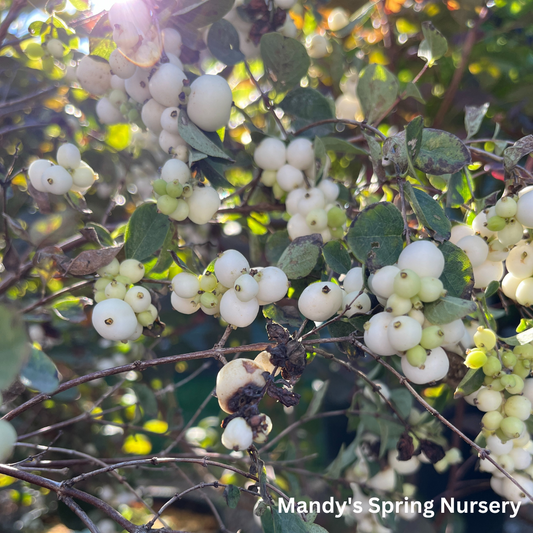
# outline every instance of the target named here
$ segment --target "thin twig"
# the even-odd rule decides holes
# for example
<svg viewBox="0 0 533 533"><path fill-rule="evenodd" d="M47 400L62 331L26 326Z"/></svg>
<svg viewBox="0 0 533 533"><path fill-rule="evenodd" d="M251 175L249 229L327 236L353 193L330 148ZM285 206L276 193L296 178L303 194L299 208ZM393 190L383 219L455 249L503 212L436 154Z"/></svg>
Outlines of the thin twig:
<svg viewBox="0 0 533 533"><path fill-rule="evenodd" d="M316 127L327 124L344 124L348 125L357 126L363 129L370 131L380 137L383 142L387 137L380 130L375 127L364 122L354 120L340 119L325 119L307 125L301 128L293 133L294 136L298 136L305 131Z"/></svg>
<svg viewBox="0 0 533 533"><path fill-rule="evenodd" d="M64 503L77 515L86 526L91 533L100 533L99 529L78 504L74 502L72 498L67 496L63 496L59 499Z"/></svg>

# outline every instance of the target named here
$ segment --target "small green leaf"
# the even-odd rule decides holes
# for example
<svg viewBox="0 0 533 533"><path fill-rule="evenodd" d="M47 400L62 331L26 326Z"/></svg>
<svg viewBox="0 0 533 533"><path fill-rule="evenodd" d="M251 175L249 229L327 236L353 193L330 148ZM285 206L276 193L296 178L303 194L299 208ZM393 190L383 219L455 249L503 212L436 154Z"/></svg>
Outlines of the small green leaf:
<svg viewBox="0 0 533 533"><path fill-rule="evenodd" d="M116 242L112 237L109 231L103 226L94 222L90 222L86 224L86 228L92 228L95 232L98 240L100 244L104 247L112 247L116 246Z"/></svg>
<svg viewBox="0 0 533 533"><path fill-rule="evenodd" d="M410 97L414 99L423 104L427 103L426 102L421 93L417 85L412 82L408 82L405 87L401 95L404 100Z"/></svg>
<svg viewBox="0 0 533 533"><path fill-rule="evenodd" d="M144 412L144 416L151 419L157 417L158 413L158 408L156 396L153 392L147 385L143 384L134 384L131 386L136 396L140 406Z"/></svg>
<svg viewBox="0 0 533 533"><path fill-rule="evenodd" d="M494 280L490 282L490 283L487 287L484 292L485 298L489 298L497 293L500 287L500 282L496 280Z"/></svg>
<svg viewBox="0 0 533 533"><path fill-rule="evenodd" d="M433 237L436 241L441 242L448 240L451 234L451 224L439 203L432 198L423 190L413 187L408 181L405 185L405 194L415 213L421 226L430 231Z"/></svg>
<svg viewBox="0 0 533 533"><path fill-rule="evenodd" d="M227 162L220 162L217 160L210 158L206 158L201 160L197 163L197 167L209 181L214 188L230 188L233 186L225 179L225 173L228 167Z"/></svg>
<svg viewBox="0 0 533 533"><path fill-rule="evenodd" d="M423 116L418 116L407 125L405 129L405 142L408 165L412 178L418 178L414 167L414 163L417 158L421 148L424 123Z"/></svg>
<svg viewBox="0 0 533 533"><path fill-rule="evenodd" d="M448 295L465 299L470 298L474 284L473 271L470 261L464 251L449 241L445 241L439 248L445 257L445 266L440 278Z"/></svg>
<svg viewBox="0 0 533 533"><path fill-rule="evenodd" d="M85 311L85 307L92 304L92 300L85 297L75 298L77 297L70 296L54 303L53 309L57 316L63 320L74 323L79 323L84 322L87 318Z"/></svg>
<svg viewBox="0 0 533 533"><path fill-rule="evenodd" d="M465 106L465 126L467 133L467 139L469 139L475 135L479 130L481 126L483 120L488 110L490 104L488 102L480 106Z"/></svg>
<svg viewBox="0 0 533 533"><path fill-rule="evenodd" d="M207 46L215 58L229 66L238 64L245 59L244 54L240 51L239 44L239 34L233 25L228 21L224 19L220 19L210 27L207 39Z"/></svg>
<svg viewBox="0 0 533 533"><path fill-rule="evenodd" d="M206 134L190 121L185 111L183 109L180 113L178 120L178 131L180 136L191 146L200 152L210 156L229 160L232 161L231 157L214 143Z"/></svg>
<svg viewBox="0 0 533 533"><path fill-rule="evenodd" d="M424 306L424 315L429 322L436 325L447 324L453 321L464 317L474 312L477 308L475 302L458 298L451 296L447 296Z"/></svg>
<svg viewBox="0 0 533 533"><path fill-rule="evenodd" d="M272 32L262 36L260 43L261 56L262 56L266 71L280 90L287 90L300 83L300 80L305 76L310 65L310 61L305 48L298 40L282 36L280 33Z"/></svg>
<svg viewBox="0 0 533 533"><path fill-rule="evenodd" d="M360 213L352 224L347 236L347 242L354 255L360 262L368 265L371 270L376 270L386 265L395 264L403 248L403 219L399 210L392 204L388 202L379 202L369 206Z"/></svg>
<svg viewBox="0 0 533 533"><path fill-rule="evenodd" d="M472 198L471 190L469 186L469 177L467 173L463 171L454 173L449 177L446 201L447 207L460 207L470 201Z"/></svg>
<svg viewBox="0 0 533 533"><path fill-rule="evenodd" d="M397 78L388 70L384 66L376 64L371 64L361 71L357 88L357 95L360 101L366 119L370 124L377 119L387 110L392 106L396 99L399 86Z"/></svg>
<svg viewBox="0 0 533 533"><path fill-rule="evenodd" d="M280 258L285 250L290 244L290 239L287 230L280 230L282 231L277 231L269 235L266 242L265 247L265 255L267 260L269 264L277 264Z"/></svg>
<svg viewBox="0 0 533 533"><path fill-rule="evenodd" d="M322 137L321 140L327 152L328 151L332 151L340 154L347 155L368 155L368 152L360 147L346 141L342 139L334 137Z"/></svg>
<svg viewBox="0 0 533 533"><path fill-rule="evenodd" d="M387 179L385 171L383 167L383 156L382 147L380 143L375 138L374 134L369 134L363 130L363 135L368 144L370 151L370 157L372 164L374 172L378 178L379 182L382 183Z"/></svg>
<svg viewBox="0 0 533 533"><path fill-rule="evenodd" d="M216 22L224 17L232 8L235 0L193 0L191 1L179 2L180 9L173 13L173 17L179 18L179 22L183 25L195 28L202 28Z"/></svg>
<svg viewBox="0 0 533 533"><path fill-rule="evenodd" d="M240 498L240 490L235 485L229 484L224 488L223 496L229 508L234 509L236 508L239 502Z"/></svg>
<svg viewBox="0 0 533 533"><path fill-rule="evenodd" d="M418 56L424 59L428 62L430 67L434 64L434 62L446 54L448 47L447 40L435 26L429 21L422 22L422 30L424 37L423 41L420 43L418 51Z"/></svg>
<svg viewBox="0 0 533 533"><path fill-rule="evenodd" d="M533 135L529 135L524 137L517 141L511 146L504 150L503 154L504 158L504 169L508 172L518 165L519 161L525 156L533 152Z"/></svg>
<svg viewBox="0 0 533 533"><path fill-rule="evenodd" d="M288 305L284 306L275 304L271 304L262 307L263 316L272 320L280 325L298 328L302 322L302 318L297 307Z"/></svg>
<svg viewBox="0 0 533 533"><path fill-rule="evenodd" d="M327 327L331 337L345 337L351 335L357 328L348 320L342 319L333 322ZM339 349L350 358L355 358L360 353L356 347L348 341L336 342Z"/></svg>
<svg viewBox="0 0 533 533"><path fill-rule="evenodd" d="M56 390L59 385L59 373L56 366L50 358L40 349L33 347L28 361L21 371L20 377L22 384L33 390L49 394Z"/></svg>
<svg viewBox="0 0 533 533"><path fill-rule="evenodd" d="M176 237L177 237L175 227L171 224L169 227L163 243L161 249L158 259L151 272L156 273L163 273L169 269L173 262L172 256L170 252L172 250L177 252L179 246L179 242Z"/></svg>
<svg viewBox="0 0 533 533"><path fill-rule="evenodd" d="M315 234L310 236L300 237L292 241L283 253L278 262L278 267L283 270L289 279L300 279L305 277L310 274L315 267L320 255L322 240L319 235Z"/></svg>
<svg viewBox="0 0 533 533"><path fill-rule="evenodd" d="M0 374L0 391L7 389L15 379L30 355L32 347L29 341L24 322L18 311L3 304L0 308L0 337L2 340L0 347L0 366L2 370Z"/></svg>
<svg viewBox="0 0 533 533"><path fill-rule="evenodd" d="M482 369L469 369L457 387L454 395L454 399L458 399L465 396L469 395L478 390L482 386L484 381L485 375Z"/></svg>
<svg viewBox="0 0 533 533"><path fill-rule="evenodd" d="M308 408L305 415L307 417L313 416L319 412L323 402L326 393L330 382L327 379L322 385L319 390L314 393Z"/></svg>
<svg viewBox="0 0 533 533"><path fill-rule="evenodd" d="M126 258L142 261L148 258L161 248L165 240L170 224L169 217L157 212L157 204L150 202L138 206L130 218L125 233L125 252Z"/></svg>
<svg viewBox="0 0 533 533"><path fill-rule="evenodd" d="M403 388L400 388L391 390L391 400L397 408L400 414L404 418L408 418L411 412L412 407L413 403L413 396L407 389Z"/></svg>
<svg viewBox="0 0 533 533"><path fill-rule="evenodd" d="M79 11L85 11L89 9L90 7L89 2L85 0L70 0L70 2L75 9Z"/></svg>
<svg viewBox="0 0 533 533"><path fill-rule="evenodd" d="M306 87L297 87L288 93L278 106L289 115L295 117L292 123L292 127L296 130L308 125L322 120L335 118L331 103L318 91L314 89ZM301 135L308 137L323 136L329 134L333 129L333 124L327 124L304 131Z"/></svg>
<svg viewBox="0 0 533 533"><path fill-rule="evenodd" d="M347 273L351 266L351 260L349 254L341 241L333 240L324 245L322 251L327 265L335 272L339 274L343 274Z"/></svg>

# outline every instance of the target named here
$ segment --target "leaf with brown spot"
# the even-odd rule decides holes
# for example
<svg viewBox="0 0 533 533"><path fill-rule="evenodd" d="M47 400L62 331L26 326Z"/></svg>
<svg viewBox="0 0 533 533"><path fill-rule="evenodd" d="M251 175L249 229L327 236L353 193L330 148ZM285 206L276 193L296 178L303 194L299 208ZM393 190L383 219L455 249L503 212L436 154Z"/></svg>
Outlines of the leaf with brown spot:
<svg viewBox="0 0 533 533"><path fill-rule="evenodd" d="M89 250L81 252L77 257L69 261L65 258L60 262L60 266L64 271L65 275L67 273L78 276L82 276L94 273L100 268L109 264L116 256L122 248L122 244L121 246L103 248L95 250Z"/></svg>

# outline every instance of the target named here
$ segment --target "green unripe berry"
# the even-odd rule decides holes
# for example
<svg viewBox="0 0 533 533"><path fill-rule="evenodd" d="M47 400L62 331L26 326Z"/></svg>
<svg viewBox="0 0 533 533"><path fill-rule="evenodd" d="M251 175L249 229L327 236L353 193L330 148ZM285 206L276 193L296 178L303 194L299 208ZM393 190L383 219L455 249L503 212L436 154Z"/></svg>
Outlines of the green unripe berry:
<svg viewBox="0 0 533 533"><path fill-rule="evenodd" d="M404 269L397 274L394 280L393 289L395 293L404 298L412 298L419 293L421 286L421 281L419 276L413 271L408 269Z"/></svg>
<svg viewBox="0 0 533 533"><path fill-rule="evenodd" d="M490 411L486 412L482 418L482 424L484 429L491 431L495 431L499 428L501 423L503 419L503 415L497 411Z"/></svg>
<svg viewBox="0 0 533 533"><path fill-rule="evenodd" d="M506 225L506 220L503 218L499 216L494 216L487 220L487 226L486 226L489 231L493 231L495 232L500 231L504 229Z"/></svg>
<svg viewBox="0 0 533 533"><path fill-rule="evenodd" d="M415 296L410 299L414 310L419 310L423 309L424 305L418 295L416 296Z"/></svg>
<svg viewBox="0 0 533 533"><path fill-rule="evenodd" d="M474 343L478 348L482 348L488 351L493 349L495 347L497 339L495 333L491 330L480 326L477 330L473 337Z"/></svg>
<svg viewBox="0 0 533 533"><path fill-rule="evenodd" d="M425 277L421 279L421 286L420 290L417 295L422 302L428 303L433 302L440 298L444 294L446 294L444 290L443 283L439 279L432 277Z"/></svg>
<svg viewBox="0 0 533 533"><path fill-rule="evenodd" d="M129 279L131 283L136 283L140 281L144 275L145 271L145 267L142 263L135 259L127 259L120 264L120 275L125 277Z"/></svg>
<svg viewBox="0 0 533 533"><path fill-rule="evenodd" d="M509 218L515 216L517 209L517 202L511 197L510 196L499 199L495 206L495 211L497 216L504 218Z"/></svg>
<svg viewBox="0 0 533 533"><path fill-rule="evenodd" d="M183 189L183 185L177 180L167 184L166 189L168 195L174 198L178 198L182 195Z"/></svg>
<svg viewBox="0 0 533 533"><path fill-rule="evenodd" d="M330 232L334 240L341 239L344 237L344 228L340 227L336 228L330 228Z"/></svg>
<svg viewBox="0 0 533 533"><path fill-rule="evenodd" d="M508 439L514 439L520 437L524 430L525 426L523 421L515 417L508 417L503 419L501 423L499 428Z"/></svg>
<svg viewBox="0 0 533 533"><path fill-rule="evenodd" d="M504 410L506 415L512 417L516 417L525 422L529 417L531 413L531 401L527 398L523 396L516 395L507 399L504 405Z"/></svg>
<svg viewBox="0 0 533 533"><path fill-rule="evenodd" d="M483 371L486 376L490 376L492 377L497 376L501 372L502 368L501 362L498 358L494 356L490 356L487 360L483 367Z"/></svg>
<svg viewBox="0 0 533 533"><path fill-rule="evenodd" d="M186 184L183 186L182 197L185 198L189 198L193 193L193 189L192 185L188 184Z"/></svg>
<svg viewBox="0 0 533 533"><path fill-rule="evenodd" d="M388 298L386 303L385 310L387 312L392 313L393 316L399 316L407 314L411 310L412 306L411 300L403 298L394 293Z"/></svg>
<svg viewBox="0 0 533 533"><path fill-rule="evenodd" d="M94 293L94 297L93 297L95 302L98 303L102 301L107 299L104 290L99 290Z"/></svg>
<svg viewBox="0 0 533 533"><path fill-rule="evenodd" d="M521 376L520 376L516 374L511 374L514 378L514 384L511 386L506 387L506 390L511 394L521 394L524 388L524 382Z"/></svg>
<svg viewBox="0 0 533 533"><path fill-rule="evenodd" d="M132 122L134 122L140 118L140 115L137 109L132 109L128 112L127 116L128 120Z"/></svg>
<svg viewBox="0 0 533 533"><path fill-rule="evenodd" d="M107 298L115 298L123 300L126 294L127 290L126 286L122 283L114 280L107 285L104 291Z"/></svg>
<svg viewBox="0 0 533 533"><path fill-rule="evenodd" d="M168 216L174 212L178 206L178 200L168 195L163 195L158 198L157 203L158 210L163 214Z"/></svg>
<svg viewBox="0 0 533 533"><path fill-rule="evenodd" d="M131 279L128 277L123 275L119 275L115 277L115 280L119 282L124 284L126 286L130 285L133 283Z"/></svg>
<svg viewBox="0 0 533 533"><path fill-rule="evenodd" d="M441 346L444 341L444 333L440 327L435 325L436 326L432 326L424 328L422 332L422 337L420 343L421 346L427 350L431 350Z"/></svg>
<svg viewBox="0 0 533 533"><path fill-rule="evenodd" d="M97 270L97 274L102 277L112 278L119 274L120 264L118 260L115 257L109 264Z"/></svg>
<svg viewBox="0 0 533 533"><path fill-rule="evenodd" d="M167 183L165 180L161 179L157 179L152 182L153 190L154 188L155 193L161 196L166 195L167 193Z"/></svg>
<svg viewBox="0 0 533 533"><path fill-rule="evenodd" d="M343 209L337 206L333 206L327 213L327 223L330 228L337 228L341 227L345 224L346 220L346 215Z"/></svg>
<svg viewBox="0 0 533 533"><path fill-rule="evenodd" d="M105 277L96 280L94 287L95 291L105 290L107 286L112 280L112 279Z"/></svg>
<svg viewBox="0 0 533 533"><path fill-rule="evenodd" d="M120 113L124 116L126 116L129 110L129 105L126 103L122 103L119 109Z"/></svg>
<svg viewBox="0 0 533 533"><path fill-rule="evenodd" d="M483 383L485 384L483 385L489 385L496 379L490 376L485 375Z"/></svg>
<svg viewBox="0 0 533 533"><path fill-rule="evenodd" d="M199 278L200 289L207 292L211 292L216 289L217 283L217 279L214 273L208 271L203 275Z"/></svg>
<svg viewBox="0 0 533 533"><path fill-rule="evenodd" d="M523 379L527 378L530 374L532 370L524 365L529 362L527 361L529 360L520 360L514 365L513 370L513 374Z"/></svg>
<svg viewBox="0 0 533 533"><path fill-rule="evenodd" d="M216 295L214 293L210 292L205 292L201 295L200 300L200 302L204 307L209 308L215 308L218 304L218 299Z"/></svg>
<svg viewBox="0 0 533 533"><path fill-rule="evenodd" d="M501 382L502 381L498 378L494 379L486 377L485 379L492 379L491 383L486 383L488 388L491 390L496 390L494 391L500 392L504 390L505 388Z"/></svg>
<svg viewBox="0 0 533 533"><path fill-rule="evenodd" d="M495 435L500 439L502 443L506 443L509 439L503 432L501 428L499 428L495 431Z"/></svg>
<svg viewBox="0 0 533 533"><path fill-rule="evenodd" d="M514 354L518 356L519 359L525 359L532 360L533 358L533 346L530 344L524 344L526 345L521 345L514 347L513 352Z"/></svg>
<svg viewBox="0 0 533 533"><path fill-rule="evenodd" d="M183 221L188 217L189 213L189 206L186 201L181 199L177 199L178 204L176 208L169 216L170 218L179 222Z"/></svg>
<svg viewBox="0 0 533 533"><path fill-rule="evenodd" d="M422 367L425 363L427 358L427 354L426 350L420 345L418 345L406 351L405 357L406 357L409 364L415 367Z"/></svg>
<svg viewBox="0 0 533 533"><path fill-rule="evenodd" d="M151 311L147 310L142 312L137 315L137 319L140 324L144 327L148 327L152 326L155 320Z"/></svg>
<svg viewBox="0 0 533 533"><path fill-rule="evenodd" d="M500 377L500 380L504 388L513 387L514 387L516 383L515 376L512 374L505 374Z"/></svg>
<svg viewBox="0 0 533 533"><path fill-rule="evenodd" d="M479 350L474 350L470 351L466 357L464 364L469 368L477 369L482 367L487 361L487 356L484 351L477 349Z"/></svg>
<svg viewBox="0 0 533 533"><path fill-rule="evenodd" d="M217 282L217 284L215 290L213 291L217 296L221 296L222 295L229 290L229 289L220 283Z"/></svg>
<svg viewBox="0 0 533 533"><path fill-rule="evenodd" d="M262 171L260 180L263 184L269 187L271 187L276 183L277 171L273 170L264 170Z"/></svg>
<svg viewBox="0 0 533 533"><path fill-rule="evenodd" d="M277 200L280 200L286 193L280 186L276 181L272 187L272 191L274 196Z"/></svg>
<svg viewBox="0 0 533 533"><path fill-rule="evenodd" d="M503 366L507 367L505 368L513 369L517 362L517 358L515 354L513 352L509 351L504 351L501 357Z"/></svg>

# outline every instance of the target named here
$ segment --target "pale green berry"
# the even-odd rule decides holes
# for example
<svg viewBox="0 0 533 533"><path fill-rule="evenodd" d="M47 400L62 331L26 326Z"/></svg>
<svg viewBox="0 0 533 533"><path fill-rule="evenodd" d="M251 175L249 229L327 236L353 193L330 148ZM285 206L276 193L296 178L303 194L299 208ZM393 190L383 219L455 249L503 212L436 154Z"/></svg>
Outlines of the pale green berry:
<svg viewBox="0 0 533 533"><path fill-rule="evenodd" d="M95 291L105 290L106 286L113 280L111 278L103 277L105 278L100 278L95 281L94 287Z"/></svg>
<svg viewBox="0 0 533 533"><path fill-rule="evenodd" d="M129 278L131 281L131 283L136 283L140 281L143 277L145 272L145 268L143 264L138 261L134 259L127 259L120 264L120 275Z"/></svg>
<svg viewBox="0 0 533 533"><path fill-rule="evenodd" d="M162 196L167 194L167 189L166 191L167 186L167 182L162 179L158 179L154 181L151 183L156 194Z"/></svg>
<svg viewBox="0 0 533 533"><path fill-rule="evenodd" d="M417 295L422 302L428 303L433 302L440 298L445 292L444 290L443 283L439 279L432 277L425 277L421 279L421 287Z"/></svg>
<svg viewBox="0 0 533 533"><path fill-rule="evenodd" d="M183 191L183 185L177 180L174 181L169 183L168 183L166 187L167 194L173 198L178 198L182 195Z"/></svg>
<svg viewBox="0 0 533 533"><path fill-rule="evenodd" d="M201 305L207 308L213 308L217 307L219 301L216 295L211 292L205 292L200 296L200 301Z"/></svg>
<svg viewBox="0 0 533 533"><path fill-rule="evenodd" d="M414 271L406 269L399 272L394 279L393 289L395 293L404 298L411 298L417 295L421 287L421 281L419 276Z"/></svg>
<svg viewBox="0 0 533 533"><path fill-rule="evenodd" d="M407 314L411 310L412 304L410 299L403 298L399 296L394 292L387 300L385 307L385 311L390 313L394 316L399 316Z"/></svg>
<svg viewBox="0 0 533 533"><path fill-rule="evenodd" d="M114 280L107 285L104 291L107 298L115 298L123 300L126 294L127 290L125 285Z"/></svg>
<svg viewBox="0 0 533 533"><path fill-rule="evenodd" d="M502 359L502 363L506 368L513 369L517 362L517 357L513 352L509 351L504 351L501 357Z"/></svg>
<svg viewBox="0 0 533 533"><path fill-rule="evenodd" d="M344 210L338 206L334 206L328 210L327 215L327 220L329 228L339 228L343 226L346 222L346 215Z"/></svg>
<svg viewBox="0 0 533 533"><path fill-rule="evenodd" d="M486 362L483 366L483 371L486 376L492 377L496 376L500 373L502 369L502 365L499 359L493 356L488 357Z"/></svg>
<svg viewBox="0 0 533 533"><path fill-rule="evenodd" d="M118 260L115 257L109 264L97 270L97 274L102 277L112 278L119 274L120 264Z"/></svg>
<svg viewBox="0 0 533 533"><path fill-rule="evenodd" d="M185 200L179 199L177 201L177 206L175 210L169 215L170 218L179 222L185 220L189 215L189 211L190 211L188 203Z"/></svg>
<svg viewBox="0 0 533 533"><path fill-rule="evenodd" d="M469 368L477 369L482 367L487 361L487 356L484 351L477 349L479 350L474 350L470 351L466 357L464 364Z"/></svg>
<svg viewBox="0 0 533 533"><path fill-rule="evenodd" d="M513 369L513 373L523 379L527 378L530 374L531 370L529 366L526 367L525 364L529 361L527 360L520 360L514 365Z"/></svg>
<svg viewBox="0 0 533 533"><path fill-rule="evenodd" d="M509 218L515 216L517 209L517 202L510 196L499 199L495 206L495 211L497 216L504 218Z"/></svg>
<svg viewBox="0 0 533 533"><path fill-rule="evenodd" d="M406 351L405 356L410 365L416 367L420 367L425 364L427 358L427 354L426 350L420 344Z"/></svg>
<svg viewBox="0 0 533 533"><path fill-rule="evenodd" d="M159 211L163 214L168 216L174 212L178 206L178 200L166 194L167 195L160 196L157 201L157 207Z"/></svg>
<svg viewBox="0 0 533 533"><path fill-rule="evenodd" d="M518 356L519 359L527 359L532 360L533 358L533 346L530 344L526 344L524 345L520 345L513 348L513 353Z"/></svg>
<svg viewBox="0 0 533 533"><path fill-rule="evenodd" d="M497 411L490 411L485 413L485 414L482 418L482 422L483 428L490 431L494 431L498 429L503 419L503 417L501 413Z"/></svg>
<svg viewBox="0 0 533 533"><path fill-rule="evenodd" d="M531 401L524 396L520 396L516 395L508 398L504 405L504 410L506 415L511 417L515 417L525 422L529 417L531 413Z"/></svg>
<svg viewBox="0 0 533 533"><path fill-rule="evenodd" d="M200 277L199 282L200 289L206 292L210 292L214 291L217 285L217 278L213 272L208 271Z"/></svg>
<svg viewBox="0 0 533 533"><path fill-rule="evenodd" d="M515 382L513 386L506 387L506 390L511 394L521 394L524 388L524 381L522 377L516 374L511 374L514 378Z"/></svg>
<svg viewBox="0 0 533 533"><path fill-rule="evenodd" d="M155 320L150 310L147 310L142 312L137 315L137 319L140 324L145 327L149 327L152 326Z"/></svg>
<svg viewBox="0 0 533 533"><path fill-rule="evenodd" d="M424 349L430 350L434 349L442 345L444 341L444 333L442 329L438 326L434 325L435 326L430 326L423 329L420 344Z"/></svg>
<svg viewBox="0 0 533 533"><path fill-rule="evenodd" d="M522 434L525 429L525 426L523 421L515 417L508 417L503 419L501 423L499 428L508 439L513 439L518 438Z"/></svg>
<svg viewBox="0 0 533 533"><path fill-rule="evenodd" d="M495 232L500 231L504 229L506 225L506 220L503 218L499 216L494 216L487 220L487 226L486 226L489 231L493 231Z"/></svg>
<svg viewBox="0 0 533 533"><path fill-rule="evenodd" d="M119 275L115 277L115 280L119 282L125 284L123 285L128 286L132 284L133 283L131 279L129 277L121 275Z"/></svg>
<svg viewBox="0 0 533 533"><path fill-rule="evenodd" d="M477 330L473 337L474 343L478 348L482 348L488 351L493 349L496 344L496 337L495 333L491 330L480 326Z"/></svg>
<svg viewBox="0 0 533 533"><path fill-rule="evenodd" d="M108 298L107 297L105 294L104 290L99 290L94 293L94 297L93 297L95 302L98 303Z"/></svg>

